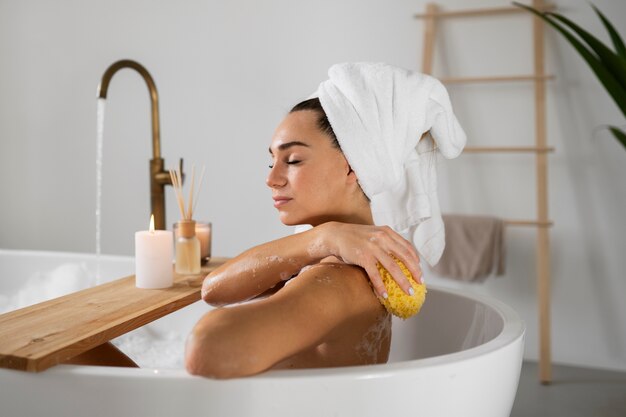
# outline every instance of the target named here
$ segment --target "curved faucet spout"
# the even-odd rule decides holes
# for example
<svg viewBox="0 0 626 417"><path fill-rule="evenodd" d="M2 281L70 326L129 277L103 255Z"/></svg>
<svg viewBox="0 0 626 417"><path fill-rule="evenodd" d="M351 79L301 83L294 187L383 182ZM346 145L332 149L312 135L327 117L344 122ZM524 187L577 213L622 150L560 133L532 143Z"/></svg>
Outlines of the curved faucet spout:
<svg viewBox="0 0 626 417"><path fill-rule="evenodd" d="M160 141L160 129L158 103L158 94L155 82L145 67L135 61L126 59L115 62L109 66L103 75L100 85L98 87L98 97L106 100L108 87L113 76L118 71L123 68L131 68L137 71L144 79L148 87L151 99L152 133L153 159L161 158Z"/></svg>
<svg viewBox="0 0 626 417"><path fill-rule="evenodd" d="M171 180L169 174L164 168L164 161L161 157L160 140L159 114L158 107L158 93L153 79L144 66L135 61L129 60L120 60L109 66L103 75L100 85L98 87L98 98L106 99L109 84L114 74L122 68L131 68L137 71L143 78L147 84L150 93L151 101L152 127L152 137L153 159L150 160L150 189L152 214L154 214L155 222L155 229L165 230L165 185L171 185ZM180 164L181 175L185 176L182 170L182 158Z"/></svg>

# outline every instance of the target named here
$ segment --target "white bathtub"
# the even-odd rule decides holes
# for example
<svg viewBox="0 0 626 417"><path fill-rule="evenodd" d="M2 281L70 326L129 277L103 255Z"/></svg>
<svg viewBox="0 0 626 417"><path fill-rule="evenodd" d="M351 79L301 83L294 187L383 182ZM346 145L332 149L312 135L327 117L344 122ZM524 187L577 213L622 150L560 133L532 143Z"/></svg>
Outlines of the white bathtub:
<svg viewBox="0 0 626 417"><path fill-rule="evenodd" d="M184 369L145 368L139 369L60 365L38 374L0 369L0 415L4 417L33 416L287 416L379 416L394 415L462 417L504 417L509 415L516 394L521 366L525 325L513 310L495 299L430 287L426 302L419 315L406 321L394 321L391 355L389 364L312 370L272 371L253 377L222 381L189 376ZM83 273L93 278L96 267L95 255L0 250L0 294L11 299L29 278L62 280L63 274ZM137 330L162 335L173 329L186 334L197 320L209 307L199 302ZM108 280L132 274L133 258L103 256L100 265L102 279ZM49 276L41 271L56 271Z"/></svg>

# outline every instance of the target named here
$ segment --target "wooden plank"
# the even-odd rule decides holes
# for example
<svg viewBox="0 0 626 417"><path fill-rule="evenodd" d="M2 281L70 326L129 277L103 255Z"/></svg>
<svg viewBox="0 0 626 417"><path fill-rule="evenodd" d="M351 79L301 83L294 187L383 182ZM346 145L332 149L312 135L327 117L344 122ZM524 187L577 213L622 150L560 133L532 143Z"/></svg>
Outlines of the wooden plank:
<svg viewBox="0 0 626 417"><path fill-rule="evenodd" d="M544 147L540 148L532 146L534 147L466 147L463 149L463 153L523 153L543 153L555 151L553 147Z"/></svg>
<svg viewBox="0 0 626 417"><path fill-rule="evenodd" d="M426 74L432 74L433 68L434 51L436 28L436 22L434 15L437 11L437 5L434 3L428 3L426 6L426 13L428 16L425 22L424 35L423 57L422 64L422 72Z"/></svg>
<svg viewBox="0 0 626 417"><path fill-rule="evenodd" d="M461 10L447 11L440 11L433 13L426 12L426 13L415 14L414 18L420 19L433 17L438 18L464 17L481 16L486 16L506 14L517 14L528 13L527 11L518 7L508 6L502 7L482 8ZM544 11L551 11L555 9L555 5L545 5L539 10Z"/></svg>
<svg viewBox="0 0 626 417"><path fill-rule="evenodd" d="M539 355L540 381L545 384L551 383L551 349L550 312L550 259L549 236L547 228L539 228L537 234L536 258L539 319L539 332L540 340ZM547 154L539 152L536 156L537 216L538 221L548 221ZM546 147L546 90L544 80L538 78L535 82L535 106L536 144L538 148ZM539 77L544 76L544 22L537 17L533 15L533 39L534 61L534 73ZM533 8L544 8L544 0L533 0Z"/></svg>
<svg viewBox="0 0 626 417"><path fill-rule="evenodd" d="M199 300L203 278L210 272L225 262L227 258L212 258L210 264L202 268L201 275L181 275L175 274L173 287L165 289L140 289L135 286L134 276L130 276L0 315L0 367L34 372L38 372L65 361L110 340L162 317Z"/></svg>
<svg viewBox="0 0 626 417"><path fill-rule="evenodd" d="M540 76L532 75L513 75L511 76L486 76L468 77L440 78L440 81L444 84L455 84L478 83L489 83L518 82L523 82L534 81L538 79L543 79L545 80L554 79L555 77L551 75L544 75Z"/></svg>
<svg viewBox="0 0 626 417"><path fill-rule="evenodd" d="M517 220L505 219L504 222L505 226L529 226L543 228L552 227L554 222L548 221L526 220Z"/></svg>

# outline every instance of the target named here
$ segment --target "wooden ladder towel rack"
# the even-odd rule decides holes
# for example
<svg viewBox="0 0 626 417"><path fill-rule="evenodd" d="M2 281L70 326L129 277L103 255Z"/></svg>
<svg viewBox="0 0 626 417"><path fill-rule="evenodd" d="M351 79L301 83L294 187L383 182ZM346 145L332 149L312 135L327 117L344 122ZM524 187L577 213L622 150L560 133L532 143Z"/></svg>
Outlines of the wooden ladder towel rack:
<svg viewBox="0 0 626 417"><path fill-rule="evenodd" d="M526 14L533 22L534 71L530 75L448 78L439 79L445 84L463 83L516 82L532 82L534 86L535 142L534 146L507 147L467 147L464 152L475 153L526 152L535 154L537 205L536 220L506 220L504 224L514 226L532 226L537 228L536 255L536 264L539 328L539 379L544 385L551 382L550 296L550 272L549 229L553 224L548 217L547 171L548 165L547 154L555 149L547 146L546 133L546 104L545 82L553 77L544 73L544 37L543 22L522 9L515 7L504 7L451 11L441 11L435 3L428 3L425 12L414 16L425 21L422 72L432 75L437 21L443 18L458 18L476 16L496 16L504 14ZM552 10L553 6L545 4L543 0L532 0L532 7L542 10Z"/></svg>

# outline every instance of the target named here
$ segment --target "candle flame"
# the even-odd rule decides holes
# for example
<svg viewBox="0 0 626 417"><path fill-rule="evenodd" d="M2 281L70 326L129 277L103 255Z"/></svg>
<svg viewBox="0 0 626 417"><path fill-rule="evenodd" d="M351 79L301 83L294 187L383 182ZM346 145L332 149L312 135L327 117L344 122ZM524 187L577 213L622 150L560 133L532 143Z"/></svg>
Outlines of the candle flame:
<svg viewBox="0 0 626 417"><path fill-rule="evenodd" d="M149 229L150 232L153 233L154 233L155 229L154 224L154 216L152 213L151 215Z"/></svg>

